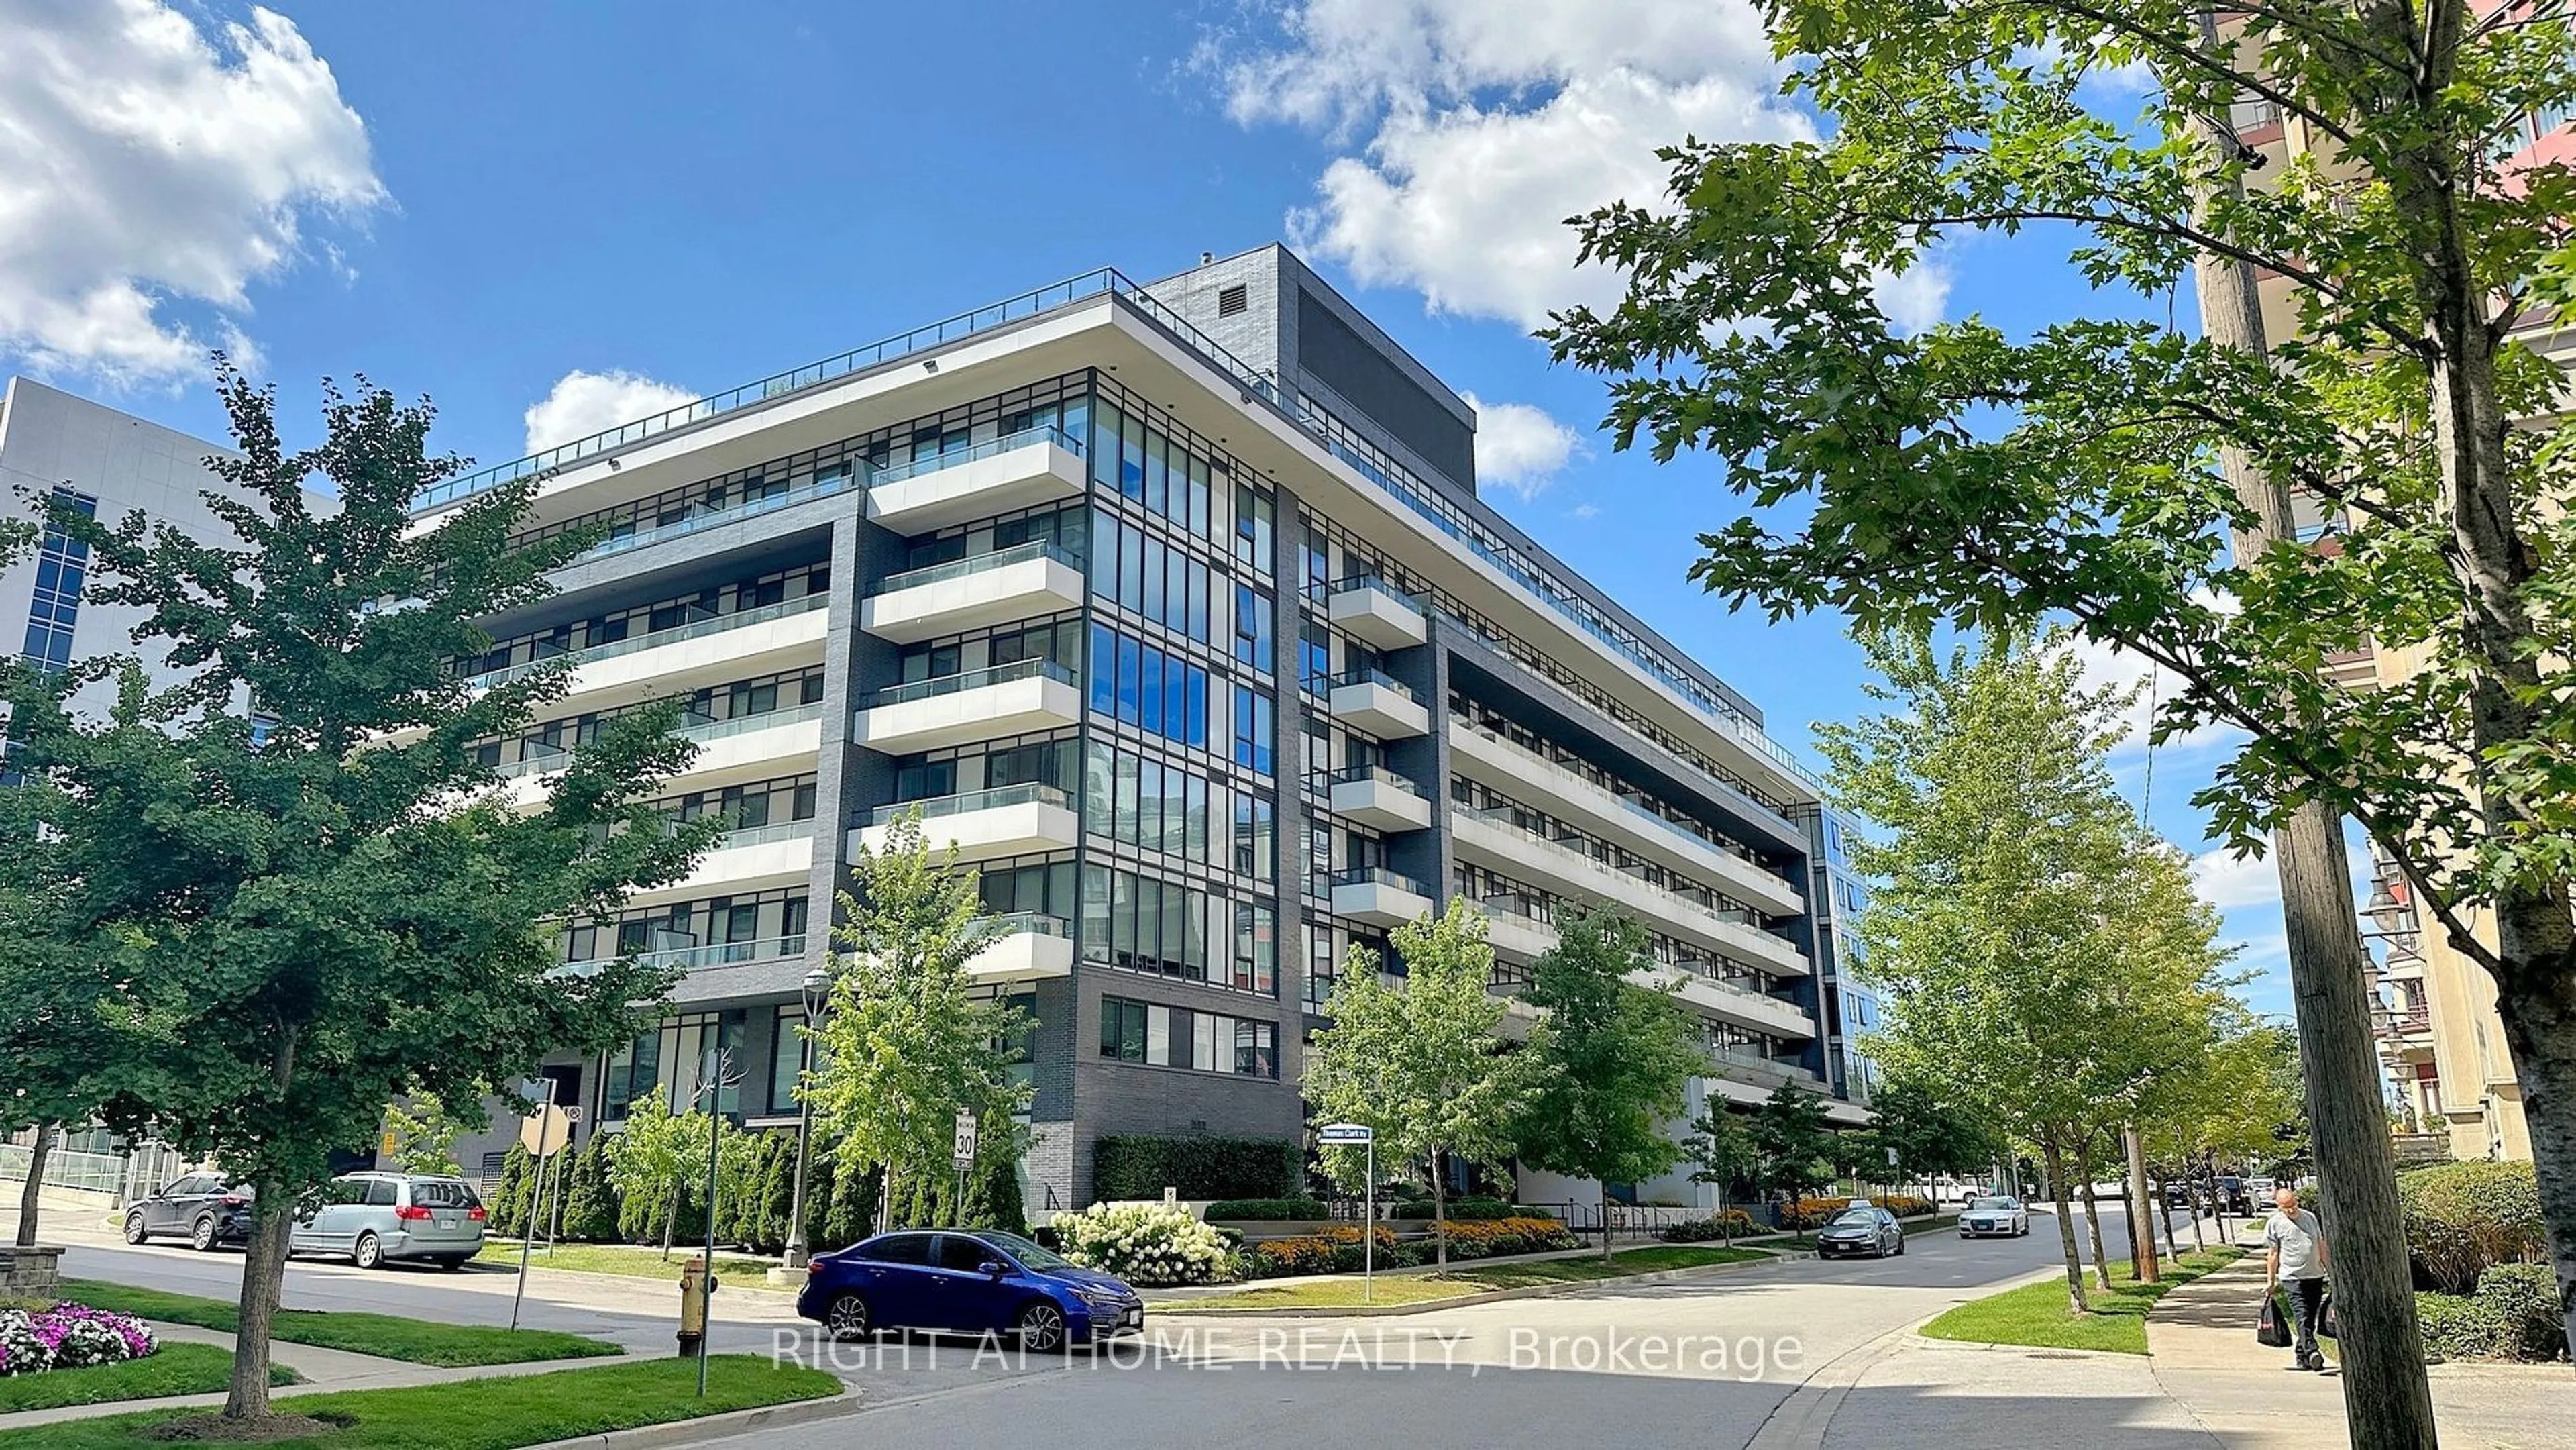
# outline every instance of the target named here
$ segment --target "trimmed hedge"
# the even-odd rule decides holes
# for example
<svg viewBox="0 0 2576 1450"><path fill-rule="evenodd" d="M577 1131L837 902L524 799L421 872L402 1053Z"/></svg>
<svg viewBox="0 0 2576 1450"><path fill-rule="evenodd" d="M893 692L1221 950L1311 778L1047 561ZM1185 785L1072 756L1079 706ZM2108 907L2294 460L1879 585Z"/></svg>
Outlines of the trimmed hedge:
<svg viewBox="0 0 2576 1450"><path fill-rule="evenodd" d="M1933 1201L1917 1195L1905 1194L1887 1194L1872 1197L1873 1203L1900 1218L1928 1215L1936 1212L1937 1206Z"/></svg>
<svg viewBox="0 0 2576 1450"><path fill-rule="evenodd" d="M2420 1286L2455 1296L2473 1293L2485 1272L2496 1265L2545 1262L2545 1230L2532 1163L2471 1161L2439 1165L2398 1174L2398 1185L2410 1258Z"/></svg>
<svg viewBox="0 0 2576 1450"><path fill-rule="evenodd" d="M1097 1140L1093 1152L1092 1191L1097 1200L1157 1200L1169 1186L1183 1199L1291 1198L1302 1186L1302 1149L1294 1140L1196 1136L1106 1135Z"/></svg>
<svg viewBox="0 0 2576 1450"><path fill-rule="evenodd" d="M1331 1217L1328 1207L1322 1201L1310 1198L1256 1198L1220 1200L1210 1203L1203 1217L1212 1222L1223 1220L1283 1221L1321 1220Z"/></svg>
<svg viewBox="0 0 2576 1450"><path fill-rule="evenodd" d="M1729 1209L1723 1215L1691 1220L1669 1225L1660 1231L1659 1237L1663 1242L1684 1244L1717 1241L1730 1237L1742 1237L1758 1231L1751 1214L1742 1209Z"/></svg>
<svg viewBox="0 0 2576 1450"><path fill-rule="evenodd" d="M1490 1198L1465 1198L1446 1204L1445 1219L1454 1222L1491 1221L1542 1216L1513 1204Z"/></svg>
<svg viewBox="0 0 2576 1450"><path fill-rule="evenodd" d="M1779 1217L1781 1227L1794 1231L1811 1230L1822 1226L1850 1207L1852 1199L1845 1197L1801 1198L1782 1205Z"/></svg>

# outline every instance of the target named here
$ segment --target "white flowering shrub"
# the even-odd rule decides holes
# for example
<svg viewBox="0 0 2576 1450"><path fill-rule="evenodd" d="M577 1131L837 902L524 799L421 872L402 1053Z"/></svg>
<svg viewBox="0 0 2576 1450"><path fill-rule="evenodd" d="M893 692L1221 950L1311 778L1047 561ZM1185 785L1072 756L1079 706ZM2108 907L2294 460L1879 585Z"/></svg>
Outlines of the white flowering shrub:
<svg viewBox="0 0 2576 1450"><path fill-rule="evenodd" d="M1077 1264L1109 1273L1141 1287L1207 1283L1221 1276L1229 1259L1229 1246L1218 1232L1183 1210L1156 1205L1097 1205L1079 1215L1059 1214L1052 1222L1064 1255Z"/></svg>

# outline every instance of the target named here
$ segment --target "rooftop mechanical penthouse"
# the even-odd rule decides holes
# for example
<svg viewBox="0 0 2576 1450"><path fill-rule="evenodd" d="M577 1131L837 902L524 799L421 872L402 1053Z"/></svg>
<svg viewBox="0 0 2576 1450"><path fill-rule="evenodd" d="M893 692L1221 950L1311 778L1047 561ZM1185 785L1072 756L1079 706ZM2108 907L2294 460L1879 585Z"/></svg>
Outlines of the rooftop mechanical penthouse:
<svg viewBox="0 0 2576 1450"><path fill-rule="evenodd" d="M620 1053L545 1068L597 1126L658 1085L690 1093L702 1049L721 1043L745 1069L721 1106L751 1124L793 1122L800 979L821 960L844 864L906 806L980 869L983 895L1012 928L978 959L977 975L1033 1014L1031 1210L1089 1203L1092 1144L1109 1132L1298 1137L1300 1051L1350 946L1464 895L1491 915L1498 994L1515 992L1561 904L1615 902L1652 931L1658 968L1704 1028L1714 1068L1692 1096L1751 1104L1786 1080L1826 1093L1855 1122L1866 1073L1842 1037L1869 1009L1834 973L1840 841L1808 773L1763 734L1759 710L1485 505L1475 491L1472 410L1294 257L1274 245L1144 285L1103 270L445 485L420 505L425 517L503 479L549 470L530 528L605 523L608 538L557 576L561 592L524 616L491 620L494 650L463 668L496 675L562 656L576 665L559 717L485 750L533 792L556 756L618 711L677 694L701 752L668 792L676 815L723 814L734 829L689 879L561 934L567 964L644 951L687 968L668 1019ZM1558 1199L1590 1189L1525 1174L1525 1196ZM1704 1190L1676 1178L1638 1191L1690 1202Z"/></svg>

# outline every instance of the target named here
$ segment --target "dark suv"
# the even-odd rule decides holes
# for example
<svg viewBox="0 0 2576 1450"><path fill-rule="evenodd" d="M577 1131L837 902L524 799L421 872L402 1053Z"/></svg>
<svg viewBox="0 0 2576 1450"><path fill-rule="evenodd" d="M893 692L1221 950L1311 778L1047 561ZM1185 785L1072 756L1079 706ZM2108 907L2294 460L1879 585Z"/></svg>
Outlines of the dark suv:
<svg viewBox="0 0 2576 1450"><path fill-rule="evenodd" d="M233 1183L217 1172L201 1171L182 1176L129 1206L123 1220L123 1235L127 1243L141 1245L155 1236L181 1236L199 1251L209 1251L226 1242L248 1242L252 1228L253 1190L249 1184Z"/></svg>

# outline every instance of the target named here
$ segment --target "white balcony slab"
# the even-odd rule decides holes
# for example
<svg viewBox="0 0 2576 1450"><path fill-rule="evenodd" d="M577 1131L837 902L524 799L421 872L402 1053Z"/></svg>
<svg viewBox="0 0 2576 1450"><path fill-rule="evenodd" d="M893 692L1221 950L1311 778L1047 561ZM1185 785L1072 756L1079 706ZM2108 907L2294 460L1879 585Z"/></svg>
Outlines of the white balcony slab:
<svg viewBox="0 0 2576 1450"><path fill-rule="evenodd" d="M976 983L995 984L1025 982L1071 975L1075 947L1069 936L1044 931L1028 930L1003 934L968 962L967 973Z"/></svg>
<svg viewBox="0 0 2576 1450"><path fill-rule="evenodd" d="M1664 990L1677 982L1676 1000L1701 1015L1789 1039L1808 1039L1816 1035L1816 1022L1805 1010L1791 1003L1748 990L1730 988L1694 971L1660 967L1631 974L1632 981L1651 990Z"/></svg>
<svg viewBox="0 0 2576 1450"><path fill-rule="evenodd" d="M1084 469L1081 458L1053 441L1037 441L1018 448L870 486L865 510L871 520L903 534L917 534L1073 497L1083 489Z"/></svg>
<svg viewBox="0 0 2576 1450"><path fill-rule="evenodd" d="M1466 811L1451 810L1452 843L1460 859L1495 870L1555 894L1579 901L1605 901L1622 907L1663 933L1755 966L1767 967L1785 974L1803 975L1810 969L1806 957L1793 944L1749 924L1730 921L1717 912L1592 859L1578 851Z"/></svg>
<svg viewBox="0 0 2576 1450"><path fill-rule="evenodd" d="M1657 817L1576 772L1492 734L1463 724L1453 724L1448 736L1454 767L1458 772L1667 867L1681 871L1731 897L1776 915L1802 915L1805 894L1781 877Z"/></svg>
<svg viewBox="0 0 2576 1450"><path fill-rule="evenodd" d="M1557 947L1560 937L1554 927L1518 912L1488 908L1488 943L1502 958L1522 962L1530 961Z"/></svg>
<svg viewBox="0 0 2576 1450"><path fill-rule="evenodd" d="M821 706L800 707L677 732L699 744L687 767L664 782L672 790L702 790L763 779L807 767L819 750ZM513 807L528 808L541 803L569 760L569 753L545 764L509 769L503 801Z"/></svg>
<svg viewBox="0 0 2576 1450"><path fill-rule="evenodd" d="M711 630L665 644L652 644L580 663L572 671L564 702L578 701L585 710L605 708L686 690L682 687L725 679L742 679L820 662L831 611L817 606L733 628Z"/></svg>
<svg viewBox="0 0 2576 1450"><path fill-rule="evenodd" d="M1381 777L1336 781L1329 789L1329 807L1334 813L1387 833L1428 828L1432 817L1432 804L1425 796L1397 781Z"/></svg>
<svg viewBox="0 0 2576 1450"><path fill-rule="evenodd" d="M1377 925L1392 927L1420 919L1433 911L1435 903L1427 896L1391 882L1370 880L1333 885L1329 904L1335 914Z"/></svg>
<svg viewBox="0 0 2576 1450"><path fill-rule="evenodd" d="M1059 557L1043 556L880 593L862 601L860 626L869 633L899 643L912 643L942 635L962 633L1079 608L1083 598L1083 575Z"/></svg>
<svg viewBox="0 0 2576 1450"><path fill-rule="evenodd" d="M1429 732L1429 715L1422 703L1386 683L1374 680L1362 680L1333 686L1328 699L1329 709L1344 722L1381 739L1415 737Z"/></svg>
<svg viewBox="0 0 2576 1450"><path fill-rule="evenodd" d="M738 894L806 883L811 878L815 840L811 821L789 827L767 828L736 834L740 844L720 844L703 854L687 876L667 886L632 894L628 905L642 906L662 902L693 900L713 894Z"/></svg>
<svg viewBox="0 0 2576 1450"><path fill-rule="evenodd" d="M955 846L960 861L973 862L1070 849L1077 844L1081 828L1076 813L1066 805L1037 801L1027 801L943 814L925 815L921 827L932 852L940 852ZM850 832L852 854L883 851L892 830L890 822L859 827Z"/></svg>
<svg viewBox="0 0 2576 1450"><path fill-rule="evenodd" d="M905 753L1075 725L1081 718L1080 694L1071 682L1035 674L1028 677L975 686L936 695L875 705L858 712L854 727L854 742L886 753Z"/></svg>
<svg viewBox="0 0 2576 1450"><path fill-rule="evenodd" d="M1421 609L1399 592L1379 584L1363 584L1334 591L1327 598L1327 616L1331 623L1353 636L1383 651L1420 645L1427 639L1427 621Z"/></svg>

